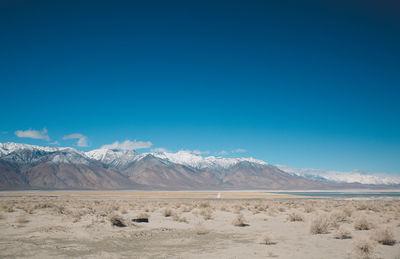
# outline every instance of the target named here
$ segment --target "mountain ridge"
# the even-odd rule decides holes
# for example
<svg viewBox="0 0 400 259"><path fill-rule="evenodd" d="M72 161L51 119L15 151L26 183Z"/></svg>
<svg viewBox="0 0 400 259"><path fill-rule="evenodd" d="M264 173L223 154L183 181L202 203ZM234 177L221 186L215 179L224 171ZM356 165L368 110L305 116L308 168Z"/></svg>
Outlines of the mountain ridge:
<svg viewBox="0 0 400 259"><path fill-rule="evenodd" d="M183 150L175 153L138 153L132 150L98 149L85 152L69 147L47 147L9 142L0 144L0 189L168 189L172 190L227 189L304 189L365 188L373 186L354 183L339 183L309 178L286 172L275 166L263 161L252 158L230 158L209 156L203 157ZM383 188L394 185L382 185Z"/></svg>

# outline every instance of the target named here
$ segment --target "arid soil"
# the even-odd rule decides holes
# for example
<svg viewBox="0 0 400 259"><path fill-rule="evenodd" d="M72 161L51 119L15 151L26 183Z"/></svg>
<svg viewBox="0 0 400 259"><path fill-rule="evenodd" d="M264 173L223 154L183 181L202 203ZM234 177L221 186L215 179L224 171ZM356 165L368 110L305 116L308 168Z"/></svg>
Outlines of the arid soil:
<svg viewBox="0 0 400 259"><path fill-rule="evenodd" d="M127 192L56 192L22 193L1 193L0 198L0 258L67 258L71 257L92 258L272 258L400 258L400 201L361 201L306 199L292 199L295 197L253 197L248 193L240 198L231 193L203 193L204 197L197 193L195 197L174 193L164 196L159 192L131 195ZM132 221L145 221L149 223Z"/></svg>

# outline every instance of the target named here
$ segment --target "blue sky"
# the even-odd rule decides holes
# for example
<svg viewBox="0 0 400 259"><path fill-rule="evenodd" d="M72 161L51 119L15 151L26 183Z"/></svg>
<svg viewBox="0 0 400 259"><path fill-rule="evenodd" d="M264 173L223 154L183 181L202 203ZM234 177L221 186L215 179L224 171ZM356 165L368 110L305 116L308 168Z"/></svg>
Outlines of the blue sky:
<svg viewBox="0 0 400 259"><path fill-rule="evenodd" d="M58 141L62 146L75 146L80 138L83 151L118 141L132 140L152 142L151 148L164 148L174 152L181 149L207 151L211 154L226 151L232 156L251 156L276 164L337 170L360 170L374 172L400 173L400 15L400 3L394 1L109 1L3 1L0 5L0 76L1 104L0 140L45 145ZM21 138L28 129L39 131L48 130L41 139ZM245 149L243 153L231 153L238 149Z"/></svg>

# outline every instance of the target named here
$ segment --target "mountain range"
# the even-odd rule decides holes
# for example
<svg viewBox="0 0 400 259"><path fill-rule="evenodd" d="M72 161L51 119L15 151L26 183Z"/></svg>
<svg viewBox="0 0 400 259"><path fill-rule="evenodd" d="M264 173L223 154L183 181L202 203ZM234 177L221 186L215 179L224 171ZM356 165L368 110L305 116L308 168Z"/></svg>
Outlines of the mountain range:
<svg viewBox="0 0 400 259"><path fill-rule="evenodd" d="M307 174L303 175L297 174L292 171L286 172L278 167L253 158L230 158L209 156L205 157L186 151L181 151L174 153L139 153L129 150L119 150L103 148L85 152L69 147L48 147L8 142L9 143L0 143L0 189L127 189L150 190L206 190L227 189L231 190L256 189L295 189L299 190L316 189L388 188L399 187L399 184L369 185L358 183L347 183L332 181L326 178L307 177Z"/></svg>

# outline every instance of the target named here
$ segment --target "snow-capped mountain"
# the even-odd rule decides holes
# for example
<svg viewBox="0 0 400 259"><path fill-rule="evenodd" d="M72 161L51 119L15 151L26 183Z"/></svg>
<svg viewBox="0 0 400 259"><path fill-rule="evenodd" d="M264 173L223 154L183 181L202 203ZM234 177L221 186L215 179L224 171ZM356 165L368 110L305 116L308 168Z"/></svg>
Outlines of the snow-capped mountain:
<svg viewBox="0 0 400 259"><path fill-rule="evenodd" d="M289 166L281 165L275 165L280 169L293 175L299 176L315 180L322 181L328 181L342 183L353 183L370 184L377 185L381 184L386 185L396 184L400 184L400 176L396 176L385 174L378 174L368 173L356 171L347 172L328 170L319 169L299 168L294 168Z"/></svg>
<svg viewBox="0 0 400 259"><path fill-rule="evenodd" d="M210 168L215 169L227 169L241 162L247 162L262 165L269 165L266 162L252 158L228 158L211 156L205 157L193 154L189 151L182 150L175 153L162 152L152 153L139 153L129 150L121 150L101 148L86 152L84 152L68 147L49 147L15 143L10 142L8 143L0 143L0 158L10 154L25 151L50 153L63 151L68 153L62 153L54 156L52 162L64 162L87 163L86 159L91 159L99 161L104 164L118 168L123 168L134 162L144 158L149 155L174 163L197 169L206 169Z"/></svg>
<svg viewBox="0 0 400 259"><path fill-rule="evenodd" d="M269 165L266 162L252 158L227 158L210 156L206 157L196 155L189 151L182 150L175 153L162 152L146 153L141 154L134 151L126 150L105 149L101 148L84 153L91 158L100 161L105 164L114 166L120 168L122 168L149 155L176 164L182 165L196 169L206 169L210 168L217 169L227 169L241 162L247 162L262 165Z"/></svg>
<svg viewBox="0 0 400 259"><path fill-rule="evenodd" d="M53 152L61 150L68 149L69 148L50 147L24 144L18 143L8 142L6 143L0 143L0 156L2 156L10 154L10 153L23 150L38 151Z"/></svg>
<svg viewBox="0 0 400 259"><path fill-rule="evenodd" d="M28 188L51 189L118 189L122 188L159 189L317 189L363 188L370 187L355 182L370 184L400 184L400 179L364 175L361 179L357 174L349 175L343 175L327 172L318 174L313 171L303 171L283 166L278 167L253 158L227 158L211 156L206 157L186 151L155 153L138 153L134 151L109 149L103 148L85 152L73 148L63 147L46 147L14 143L0 143L0 189L24 189Z"/></svg>
<svg viewBox="0 0 400 259"><path fill-rule="evenodd" d="M205 169L209 168L220 169L227 169L239 163L244 161L256 164L265 165L269 165L266 162L252 158L227 158L210 156L206 157L199 156L194 154L189 151L182 150L175 153L169 153L165 152L152 154L156 157L167 160L173 163L179 164L198 169Z"/></svg>
<svg viewBox="0 0 400 259"><path fill-rule="evenodd" d="M28 163L41 162L39 161L50 163L61 163L88 164L91 159L85 155L85 153L76 149L68 147L51 147L22 144L9 142L7 143L0 143L0 158L4 160L9 161L21 163Z"/></svg>
<svg viewBox="0 0 400 259"><path fill-rule="evenodd" d="M104 149L96 149L85 153L87 157L91 158L92 159L97 160L107 165L112 166L118 168L124 168L133 162L139 160L145 156L145 154L141 154L134 152L136 151L124 150L106 149L102 148Z"/></svg>

